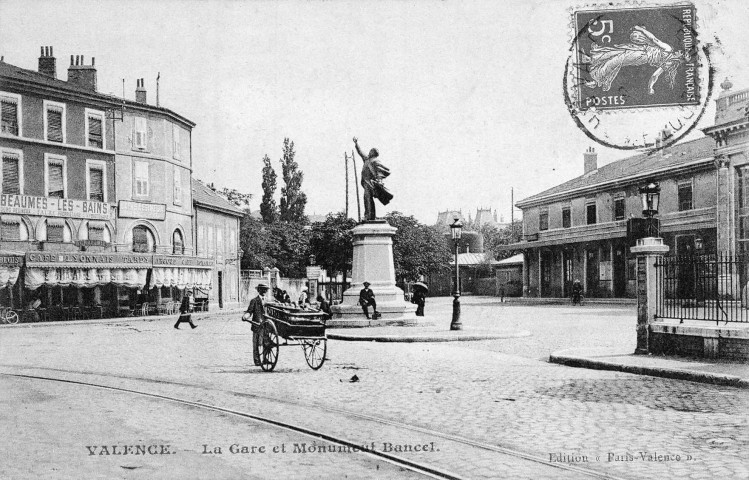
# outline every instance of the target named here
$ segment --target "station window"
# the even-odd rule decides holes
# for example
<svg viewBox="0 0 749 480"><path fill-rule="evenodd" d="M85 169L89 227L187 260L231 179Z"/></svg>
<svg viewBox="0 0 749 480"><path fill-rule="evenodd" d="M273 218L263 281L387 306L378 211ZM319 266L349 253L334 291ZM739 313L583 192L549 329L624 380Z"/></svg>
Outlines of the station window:
<svg viewBox="0 0 749 480"><path fill-rule="evenodd" d="M614 198L614 220L623 220L625 217L625 198L622 194Z"/></svg>
<svg viewBox="0 0 749 480"><path fill-rule="evenodd" d="M588 203L586 206L586 223L589 225L597 223L597 209L595 203Z"/></svg>
<svg viewBox="0 0 749 480"><path fill-rule="evenodd" d="M549 221L549 212L548 207L545 207L540 210L539 217L539 230L542 231L548 230L549 226L548 219Z"/></svg>
<svg viewBox="0 0 749 480"><path fill-rule="evenodd" d="M690 179L682 180L678 182L678 207L679 211L684 211L693 209L693 183L691 177Z"/></svg>
<svg viewBox="0 0 749 480"><path fill-rule="evenodd" d="M570 228L571 226L571 208L569 207L563 207L562 212L562 227L565 228Z"/></svg>

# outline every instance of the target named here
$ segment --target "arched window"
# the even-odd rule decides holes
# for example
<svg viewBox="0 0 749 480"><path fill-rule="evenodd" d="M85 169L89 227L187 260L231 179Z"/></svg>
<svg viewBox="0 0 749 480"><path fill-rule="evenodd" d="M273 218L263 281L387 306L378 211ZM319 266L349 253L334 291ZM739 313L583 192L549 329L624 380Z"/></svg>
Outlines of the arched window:
<svg viewBox="0 0 749 480"><path fill-rule="evenodd" d="M173 234L173 242L172 240L173 248L173 254L180 255L184 254L183 236L179 230L175 230Z"/></svg>
<svg viewBox="0 0 749 480"><path fill-rule="evenodd" d="M132 252L147 253L155 251L155 240L151 231L145 226L140 225L133 228L133 241Z"/></svg>

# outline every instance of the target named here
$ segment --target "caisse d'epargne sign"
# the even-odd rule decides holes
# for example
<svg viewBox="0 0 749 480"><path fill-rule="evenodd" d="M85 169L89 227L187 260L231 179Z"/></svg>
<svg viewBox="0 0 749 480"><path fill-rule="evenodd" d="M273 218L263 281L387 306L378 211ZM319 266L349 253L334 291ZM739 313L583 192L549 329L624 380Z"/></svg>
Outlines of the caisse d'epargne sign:
<svg viewBox="0 0 749 480"><path fill-rule="evenodd" d="M110 204L96 201L67 199L47 197L10 194L1 194L0 199L0 213L20 215L27 215L53 217L64 217L103 220L110 220L114 218L114 210Z"/></svg>

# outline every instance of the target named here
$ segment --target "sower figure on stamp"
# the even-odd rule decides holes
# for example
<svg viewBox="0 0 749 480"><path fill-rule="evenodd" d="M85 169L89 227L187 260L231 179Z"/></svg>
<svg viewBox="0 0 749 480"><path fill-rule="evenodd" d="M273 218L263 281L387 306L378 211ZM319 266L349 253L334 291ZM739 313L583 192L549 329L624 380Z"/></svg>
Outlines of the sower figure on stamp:
<svg viewBox="0 0 749 480"><path fill-rule="evenodd" d="M364 154L358 144L357 137L353 138L357 152L364 162L361 173L361 184L364 190L365 220L376 220L375 207L374 198L378 199L383 205L387 205L393 197L393 196L386 188L382 182L383 179L390 175L389 169L382 164L379 159L379 153L376 148L372 148L367 156Z"/></svg>
<svg viewBox="0 0 749 480"><path fill-rule="evenodd" d="M360 292L359 302L365 315L367 319L373 318L376 319L381 317L380 313L377 311L377 307L374 293L369 287L370 283L365 281L363 284L364 288ZM374 313L372 317L370 317L368 307L372 305Z"/></svg>
<svg viewBox="0 0 749 480"><path fill-rule="evenodd" d="M258 292L258 296L252 299L245 313L242 318L242 321L250 322L252 326L253 338L252 344L253 354L253 359L255 366L261 366L261 361L258 347L260 343L260 324L265 320L264 297L269 288L266 284L262 283L255 288Z"/></svg>

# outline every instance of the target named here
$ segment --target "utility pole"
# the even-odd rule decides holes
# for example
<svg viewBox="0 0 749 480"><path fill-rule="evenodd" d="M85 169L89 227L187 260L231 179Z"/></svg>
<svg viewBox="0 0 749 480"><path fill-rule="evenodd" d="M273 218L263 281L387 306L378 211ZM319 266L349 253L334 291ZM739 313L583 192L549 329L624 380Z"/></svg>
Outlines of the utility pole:
<svg viewBox="0 0 749 480"><path fill-rule="evenodd" d="M345 215L348 219L349 211L349 185L348 162L348 157L346 152L344 152L345 160L345 176L346 174L345 182L345 186L346 190L345 195Z"/></svg>
<svg viewBox="0 0 749 480"><path fill-rule="evenodd" d="M359 188L359 184L356 166L355 161L354 151L352 149L352 158L355 180L356 194L357 202L357 206L358 222L361 222L361 210L360 203Z"/></svg>

